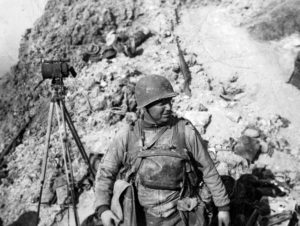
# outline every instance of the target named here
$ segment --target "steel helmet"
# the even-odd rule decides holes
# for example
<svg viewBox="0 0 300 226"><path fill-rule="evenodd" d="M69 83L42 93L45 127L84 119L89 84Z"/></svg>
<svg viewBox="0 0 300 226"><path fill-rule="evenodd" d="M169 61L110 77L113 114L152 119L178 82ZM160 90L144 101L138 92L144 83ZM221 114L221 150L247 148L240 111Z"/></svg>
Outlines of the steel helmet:
<svg viewBox="0 0 300 226"><path fill-rule="evenodd" d="M137 107L140 108L144 107L151 103L162 99L174 97L178 95L176 92L174 92L173 88L169 80L162 76L156 75L152 75L141 78L136 84L135 89L135 95L137 103Z"/></svg>

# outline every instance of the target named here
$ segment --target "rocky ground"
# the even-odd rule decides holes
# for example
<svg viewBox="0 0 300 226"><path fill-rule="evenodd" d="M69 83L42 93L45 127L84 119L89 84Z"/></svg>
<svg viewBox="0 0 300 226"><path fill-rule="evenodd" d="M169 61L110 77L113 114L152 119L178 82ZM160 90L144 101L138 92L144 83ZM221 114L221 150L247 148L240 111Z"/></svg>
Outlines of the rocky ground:
<svg viewBox="0 0 300 226"><path fill-rule="evenodd" d="M125 1L121 3L117 1L63 1L49 0L44 15L38 20L33 28L25 33L20 49L19 62L8 75L0 80L1 84L0 118L1 122L0 145L3 150L28 121L24 135L16 143L15 150L5 157L5 165L1 170L8 174L1 179L0 198L1 217L5 225L12 224L23 212L36 211L48 113L50 102L50 80L45 81L38 88L33 89L41 79L40 66L40 58L48 59L59 58L67 55L78 74L75 78L64 79L67 89L66 104L87 153L103 153L114 134L126 123L132 122L136 117L136 106L133 95L133 89L136 82L142 75L159 74L166 76L180 95L174 99L174 111L178 114L190 119L208 143L208 148L220 174L229 175L237 180L242 174L249 173L258 168L270 170L281 189L287 193L284 197L268 198L273 214L286 210L292 210L299 199L300 189L299 155L300 141L300 120L297 113L300 108L300 94L298 89L286 83L293 70L294 59L300 45L299 29L300 21L297 13L300 7L297 1L270 0L266 1L185 1ZM83 58L95 46L103 47L109 42L108 35L111 30L116 30L117 34L124 33L131 37L139 31L153 34L138 47L138 54L131 55L125 51L120 51L112 59L102 59L96 54L90 54L88 59ZM59 204L42 205L40 225L68 225L68 210L61 213ZM184 80L180 71L174 35L178 36L192 75L191 89L192 97L186 96L183 91ZM55 174L56 159L61 158L60 139L56 122L52 134L46 186L48 188L51 175ZM84 188L79 199L78 209L80 222L93 213L93 188ZM75 145L74 141L70 141L75 179L79 181L87 174L87 168ZM243 135L259 145L251 147L252 152L256 147L260 157L249 162L249 156L237 155L239 145L243 144ZM72 210L70 217L72 222Z"/></svg>

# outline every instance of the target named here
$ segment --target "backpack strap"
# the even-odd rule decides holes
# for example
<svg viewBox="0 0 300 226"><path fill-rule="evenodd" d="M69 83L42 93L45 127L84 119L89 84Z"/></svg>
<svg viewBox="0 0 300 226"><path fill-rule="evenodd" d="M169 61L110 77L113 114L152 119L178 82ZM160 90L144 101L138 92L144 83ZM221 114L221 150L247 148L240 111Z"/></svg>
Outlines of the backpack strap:
<svg viewBox="0 0 300 226"><path fill-rule="evenodd" d="M143 149L146 150L151 148L158 140L168 128L167 126L164 126L151 140L149 143L145 144L144 143Z"/></svg>
<svg viewBox="0 0 300 226"><path fill-rule="evenodd" d="M192 123L188 120L183 118L179 118L177 123L174 129L173 138L173 143L175 140L177 144L177 148L183 150L186 155L188 156L188 160L190 164L189 169L186 168L187 172L187 177L189 178L186 178L190 184L191 188L193 190L195 190L191 187L196 187L202 186L201 183L203 182L202 173L198 168L197 163L192 153L192 152L187 149L185 133L185 126Z"/></svg>
<svg viewBox="0 0 300 226"><path fill-rule="evenodd" d="M173 143L175 143L179 149L183 149L182 150L187 148L186 144L185 135L185 125L189 122L185 119L181 118L179 118L174 128L173 137L172 136Z"/></svg>
<svg viewBox="0 0 300 226"><path fill-rule="evenodd" d="M187 148L186 142L185 129L186 125L191 124L192 123L188 120L183 118L179 118L174 128L173 137L172 137L174 145L175 144L176 144L178 149L184 150L185 154L187 154L191 162L194 163L193 161L195 161L193 155Z"/></svg>

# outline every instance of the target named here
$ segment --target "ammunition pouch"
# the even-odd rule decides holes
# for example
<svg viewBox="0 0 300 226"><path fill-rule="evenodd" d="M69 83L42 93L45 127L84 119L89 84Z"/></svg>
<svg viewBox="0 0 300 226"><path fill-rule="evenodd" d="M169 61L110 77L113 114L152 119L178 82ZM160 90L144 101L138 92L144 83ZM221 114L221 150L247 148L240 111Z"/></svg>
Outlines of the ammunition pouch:
<svg viewBox="0 0 300 226"><path fill-rule="evenodd" d="M180 190L183 185L184 176L185 172L184 170L188 160L187 156L179 154L178 150L167 150L155 149L153 150L148 150L144 152L139 153L138 158L142 158L141 164L137 173L141 183L143 186L154 189Z"/></svg>

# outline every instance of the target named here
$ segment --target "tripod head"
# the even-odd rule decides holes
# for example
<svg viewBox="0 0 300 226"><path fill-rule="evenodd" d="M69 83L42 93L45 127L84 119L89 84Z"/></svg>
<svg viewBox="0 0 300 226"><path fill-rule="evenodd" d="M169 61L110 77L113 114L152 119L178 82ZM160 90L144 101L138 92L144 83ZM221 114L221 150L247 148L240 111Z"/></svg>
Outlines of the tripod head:
<svg viewBox="0 0 300 226"><path fill-rule="evenodd" d="M71 75L75 78L77 74L72 66L69 66L70 59L61 59L59 60L45 60L42 62L41 69L43 80L50 79L52 80L51 85L52 90L54 90L54 94L57 96L61 97L65 96L66 87L65 87L63 82L63 78L69 77Z"/></svg>
<svg viewBox="0 0 300 226"><path fill-rule="evenodd" d="M64 86L63 78L61 77L53 77L52 81L51 82L52 98L52 100L55 100L60 99L60 100L64 99L64 98L66 94L67 89L65 85Z"/></svg>
<svg viewBox="0 0 300 226"><path fill-rule="evenodd" d="M71 61L68 59L61 59L59 60L44 60L42 63L41 67L42 71L42 75L43 79L52 79L58 77L64 78L69 76L70 74L75 78L77 74L75 70L72 66L68 66L70 65L67 63Z"/></svg>
<svg viewBox="0 0 300 226"><path fill-rule="evenodd" d="M59 60L45 60L41 62L41 71L42 77L43 79L35 86L33 90L35 90L47 79L52 79L52 85L51 85L53 89L59 88L58 86L62 87L63 85L63 78L69 77L71 75L70 74L75 78L77 74L74 68L67 63L71 61L68 59L63 59Z"/></svg>

